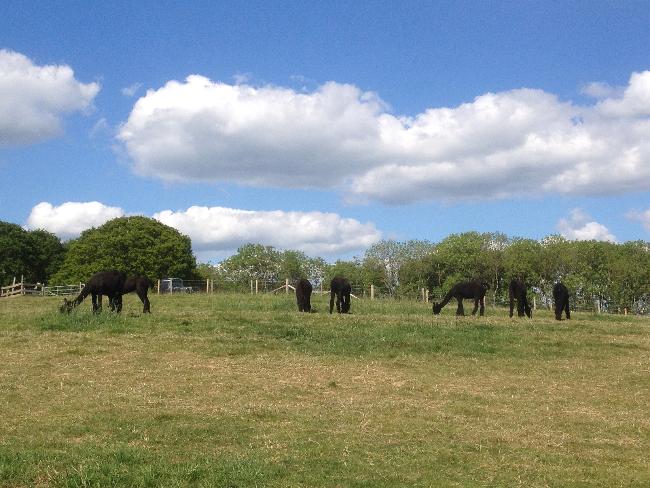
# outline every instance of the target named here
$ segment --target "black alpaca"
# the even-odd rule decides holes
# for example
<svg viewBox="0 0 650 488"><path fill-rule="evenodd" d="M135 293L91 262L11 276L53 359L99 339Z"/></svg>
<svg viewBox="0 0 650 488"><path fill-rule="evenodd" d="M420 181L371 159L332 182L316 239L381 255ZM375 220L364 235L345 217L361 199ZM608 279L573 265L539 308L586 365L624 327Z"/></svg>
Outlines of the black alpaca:
<svg viewBox="0 0 650 488"><path fill-rule="evenodd" d="M115 310L118 314L122 308L122 295L135 291L137 295L143 303L143 313L151 313L150 308L150 303L147 295L149 288L153 287L153 282L143 275L133 277L129 278L125 281L122 289L122 293L117 296L111 303L111 310Z"/></svg>
<svg viewBox="0 0 650 488"><path fill-rule="evenodd" d="M351 286L348 280L342 277L336 277L332 279L330 289L330 315L333 311L335 296L336 298L336 307L338 313L349 313L350 309L350 304Z"/></svg>
<svg viewBox="0 0 650 488"><path fill-rule="evenodd" d="M570 319L569 292L566 286L563 283L559 282L554 285L553 291L553 295L555 307L555 316L556 320L562 320L562 313L565 311L566 319Z"/></svg>
<svg viewBox="0 0 650 488"><path fill-rule="evenodd" d="M477 280L458 283L451 288L440 303L433 303L433 313L436 315L440 314L442 308L453 298L457 298L458 304L456 315L460 316L464 316L463 299L473 299L475 304L471 315L475 315L480 303L480 316L483 316L485 308L484 299L486 292L489 287L488 283Z"/></svg>
<svg viewBox="0 0 650 488"><path fill-rule="evenodd" d="M509 289L509 301L510 309L509 316L513 318L514 301L516 298L517 302L517 312L519 317L526 315L530 318L532 317L532 311L528 303L525 283L519 279L514 279L510 282Z"/></svg>
<svg viewBox="0 0 650 488"><path fill-rule="evenodd" d="M295 290L297 303L299 312L311 312L311 307L310 300L312 292L312 285L309 280L302 278L296 284Z"/></svg>
<svg viewBox="0 0 650 488"><path fill-rule="evenodd" d="M119 299L121 304L121 295L127 278L125 273L115 270L98 272L90 278L78 296L72 302L64 298L64 301L60 308L60 312L70 312L73 308L77 306L90 294L92 295L92 308L94 313L101 311L101 297L104 295L108 296L112 309Z"/></svg>

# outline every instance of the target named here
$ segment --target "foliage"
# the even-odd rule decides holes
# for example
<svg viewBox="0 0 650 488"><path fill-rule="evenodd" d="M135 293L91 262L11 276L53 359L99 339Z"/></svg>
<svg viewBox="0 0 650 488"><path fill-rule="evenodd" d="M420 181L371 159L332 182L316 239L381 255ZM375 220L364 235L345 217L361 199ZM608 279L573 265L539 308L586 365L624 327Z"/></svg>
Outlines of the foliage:
<svg viewBox="0 0 650 488"><path fill-rule="evenodd" d="M381 279L380 283L387 294L391 296L396 295L400 284L400 271L403 265L410 260L421 259L432 251L432 245L426 241L412 240L401 243L393 240L383 240L369 247L364 256L364 264L367 264L371 268L379 271L381 268Z"/></svg>
<svg viewBox="0 0 650 488"><path fill-rule="evenodd" d="M27 282L46 282L55 271L61 266L65 253L65 248L56 236L43 230L26 231L18 225L6 222L0 222L0 284L4 285L12 281L15 276L19 280L22 275Z"/></svg>
<svg viewBox="0 0 650 488"><path fill-rule="evenodd" d="M196 264L192 251L190 239L171 227L165 225L156 220L140 216L115 218L101 226L84 231L79 238L69 242L66 257L62 266L51 280L56 283L72 283L86 280L90 276L99 271L113 269L118 269L129 274L143 274L153 279L165 277L195 278Z"/></svg>

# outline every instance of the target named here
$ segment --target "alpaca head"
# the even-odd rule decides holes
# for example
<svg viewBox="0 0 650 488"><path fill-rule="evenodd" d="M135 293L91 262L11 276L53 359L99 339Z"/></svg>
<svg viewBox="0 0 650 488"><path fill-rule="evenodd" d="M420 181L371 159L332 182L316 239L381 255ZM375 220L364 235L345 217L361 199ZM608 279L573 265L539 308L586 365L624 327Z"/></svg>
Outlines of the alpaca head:
<svg viewBox="0 0 650 488"><path fill-rule="evenodd" d="M434 302L433 305L433 314L438 315L440 314L442 308L439 304Z"/></svg>

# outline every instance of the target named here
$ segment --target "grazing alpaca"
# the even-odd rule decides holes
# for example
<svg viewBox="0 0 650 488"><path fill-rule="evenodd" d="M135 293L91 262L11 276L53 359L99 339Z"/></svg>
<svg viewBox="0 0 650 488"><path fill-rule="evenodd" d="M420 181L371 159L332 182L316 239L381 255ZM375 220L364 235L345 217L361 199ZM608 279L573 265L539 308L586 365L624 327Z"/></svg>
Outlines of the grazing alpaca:
<svg viewBox="0 0 650 488"><path fill-rule="evenodd" d="M150 303L147 295L148 289L154 286L153 282L143 275L128 278L124 283L121 294L118 295L111 303L111 309L119 313L122 308L122 295L135 291L137 295L143 303L143 313L151 313L150 308Z"/></svg>
<svg viewBox="0 0 650 488"><path fill-rule="evenodd" d="M458 304L456 315L460 316L464 316L463 299L473 299L475 304L471 315L475 315L480 303L480 315L483 316L485 308L484 303L484 297L489 287L488 283L477 280L458 283L451 288L440 303L433 303L433 313L436 315L440 314L442 308L453 298L457 298Z"/></svg>
<svg viewBox="0 0 650 488"><path fill-rule="evenodd" d="M527 300L526 287L525 283L519 279L514 279L510 282L509 289L509 299L510 309L509 316L513 318L514 300L517 299L517 312L519 317L526 315L530 318L532 318L532 312Z"/></svg>
<svg viewBox="0 0 650 488"><path fill-rule="evenodd" d="M92 295L92 308L94 313L101 311L101 299L102 295L108 296L112 309L119 299L120 303L122 290L126 281L126 273L114 270L97 273L90 278L78 296L72 302L64 298L64 301L60 308L60 312L70 312L73 308L77 306L90 294Z"/></svg>
<svg viewBox="0 0 650 488"><path fill-rule="evenodd" d="M563 283L559 282L554 285L553 291L553 295L555 307L555 316L556 320L562 320L562 312L565 312L566 319L570 319L569 292L566 286Z"/></svg>
<svg viewBox="0 0 650 488"><path fill-rule="evenodd" d="M311 308L310 299L312 292L312 285L307 279L301 278L296 284L295 290L297 303L299 312L311 312Z"/></svg>
<svg viewBox="0 0 650 488"><path fill-rule="evenodd" d="M342 277L336 277L332 279L330 289L330 315L333 311L334 301L336 296L336 307L338 313L349 313L350 309L350 302L351 286L348 280Z"/></svg>

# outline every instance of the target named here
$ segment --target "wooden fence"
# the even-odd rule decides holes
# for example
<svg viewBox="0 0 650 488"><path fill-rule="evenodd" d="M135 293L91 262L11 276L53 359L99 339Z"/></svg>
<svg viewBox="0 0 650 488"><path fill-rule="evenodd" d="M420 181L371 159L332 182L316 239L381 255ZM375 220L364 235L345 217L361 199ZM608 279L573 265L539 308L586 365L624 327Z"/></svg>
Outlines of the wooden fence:
<svg viewBox="0 0 650 488"><path fill-rule="evenodd" d="M21 276L21 282L16 282L15 278L12 285L0 287L0 298L7 298L26 295L49 296L77 295L83 288L84 284L80 283L76 285L46 286L41 283L26 283Z"/></svg>

